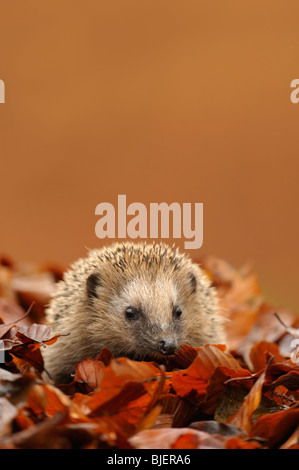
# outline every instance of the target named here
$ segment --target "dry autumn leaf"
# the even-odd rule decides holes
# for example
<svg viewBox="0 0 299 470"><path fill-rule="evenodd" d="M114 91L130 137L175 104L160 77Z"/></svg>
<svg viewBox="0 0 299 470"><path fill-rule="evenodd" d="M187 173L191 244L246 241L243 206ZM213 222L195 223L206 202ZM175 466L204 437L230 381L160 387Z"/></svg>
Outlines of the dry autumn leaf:
<svg viewBox="0 0 299 470"><path fill-rule="evenodd" d="M78 363L70 383L56 386L44 371L41 350L60 340L44 322L44 302L54 285L53 279L61 279L62 273L49 268L49 272L35 268L27 274L10 271L12 264L6 264L0 282L7 283L0 292L0 336L5 354L5 362L0 365L0 448L38 448L173 449L229 449L298 448L299 367L283 339L297 336L298 317L285 309L276 309L264 301L257 278L249 268L237 270L224 261L207 257L201 261L221 299L228 333L227 345L206 344L200 349L185 345L163 365L153 362L134 361L127 358L114 358L109 349L104 349L94 358L87 357ZM38 307L26 313L23 309L35 295ZM280 319L273 315L277 311Z"/></svg>

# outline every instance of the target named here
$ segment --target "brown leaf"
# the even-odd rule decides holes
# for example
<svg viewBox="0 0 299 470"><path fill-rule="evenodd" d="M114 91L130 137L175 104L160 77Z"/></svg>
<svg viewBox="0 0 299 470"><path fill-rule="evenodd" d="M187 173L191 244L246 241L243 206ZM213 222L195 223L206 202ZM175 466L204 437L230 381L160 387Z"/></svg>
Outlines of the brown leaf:
<svg viewBox="0 0 299 470"><path fill-rule="evenodd" d="M264 439L266 445L271 448L277 446L283 442L294 432L298 425L299 421L299 407L295 408L291 408L286 410L276 412L268 415L264 415L259 418L252 426L249 434L253 437L259 437Z"/></svg>
<svg viewBox="0 0 299 470"><path fill-rule="evenodd" d="M198 351L201 348L195 348L188 345L182 345L179 350L178 350L174 356L172 356L165 361L166 370L170 371L174 369L184 369L190 366L194 360L197 355Z"/></svg>
<svg viewBox="0 0 299 470"><path fill-rule="evenodd" d="M106 349L108 348L103 348L103 349L98 356L97 359L102 362L105 366L109 365L110 361L115 358L114 357L110 350Z"/></svg>
<svg viewBox="0 0 299 470"><path fill-rule="evenodd" d="M272 390L281 385L287 388L288 390L295 391L299 390L299 367L286 362L281 363L276 363L271 365L267 370L266 374L265 385L272 389Z"/></svg>
<svg viewBox="0 0 299 470"><path fill-rule="evenodd" d="M256 321L262 300L260 288L258 281L255 275L249 272L239 273L235 278L230 289L228 291L221 295L220 305L224 313L222 314L229 320L224 324L225 326L227 340L227 344L230 349L237 349L241 345L243 340L248 334Z"/></svg>
<svg viewBox="0 0 299 470"><path fill-rule="evenodd" d="M190 421L194 413L194 408L193 404L186 400L176 395L167 393L168 394L163 394L158 403L161 407L161 413L155 424L155 427L165 427L166 423L170 427L182 427L187 425Z"/></svg>
<svg viewBox="0 0 299 470"><path fill-rule="evenodd" d="M237 360L230 354L225 352L225 346L206 345L199 349L196 357L192 364L185 370L172 373L172 385L175 391L179 396L188 398L197 403L203 400L208 384L209 379L218 367L224 366L234 370L240 371L242 368Z"/></svg>
<svg viewBox="0 0 299 470"><path fill-rule="evenodd" d="M274 356L279 355L279 347L274 343L265 341L261 341L252 346L249 355L253 370L253 372L257 372L265 368L267 364L267 356L269 353Z"/></svg>
<svg viewBox="0 0 299 470"><path fill-rule="evenodd" d="M228 289L230 288L237 274L237 270L227 261L213 256L202 256L196 260L200 265L202 269L204 269L208 276L215 286L219 287L223 286Z"/></svg>
<svg viewBox="0 0 299 470"><path fill-rule="evenodd" d="M133 361L127 358L114 358L111 352L104 348L97 358L85 358L77 364L73 382L57 387L42 379L40 372L44 369L40 349L58 340L41 321L44 314L44 302L48 296L47 286L51 288L62 273L53 270L46 275L36 268L20 273L15 263L13 270L14 283L6 282L0 271L0 284L4 280L4 303L0 300L0 335L9 359L0 371L0 447L23 448L159 448L174 449L211 448L248 449L269 447L298 448L297 432L299 393L299 367L291 361L289 351L285 348L286 354L282 354L281 342L299 323L293 314L283 309L276 309L262 301L259 283L255 275L248 269L237 270L224 261L206 258L202 264L218 292L226 323L230 352L222 345L206 345L200 348L183 345L175 356L166 359L163 367L154 362ZM36 296L37 307L30 317L18 322L24 313L22 309ZM10 318L8 324L1 323L1 305L13 314L23 312ZM275 310L279 312L280 323L274 315ZM271 363L267 364L270 355L274 356ZM2 267L11 271L10 265Z"/></svg>
<svg viewBox="0 0 299 470"><path fill-rule="evenodd" d="M284 309L275 307L265 302L259 308L257 317L255 322L247 336L243 340L238 347L238 351L243 357L246 363L251 367L252 367L249 355L252 346L261 341L274 342L278 342L286 332L284 326L280 324L276 317L273 314L278 311L280 317L284 320L285 323L292 324L296 323L296 319L298 322L298 316Z"/></svg>
<svg viewBox="0 0 299 470"><path fill-rule="evenodd" d="M55 387L49 384L36 384L31 390L27 398L27 407L31 409L34 414L38 417L43 416L51 417L55 416L56 413L61 412L67 414L69 408L71 404L71 400L59 390Z"/></svg>
<svg viewBox="0 0 299 470"><path fill-rule="evenodd" d="M61 438L59 433L58 426L64 419L64 415L57 413L53 418L39 423L26 429L8 436L3 442L7 448L30 449L57 449L66 447L66 443L65 439Z"/></svg>
<svg viewBox="0 0 299 470"><path fill-rule="evenodd" d="M1 368L0 369L0 396L4 396L9 397L11 404L18 404L26 399L28 393L35 382L35 377L29 374L24 375L20 374L15 374Z"/></svg>
<svg viewBox="0 0 299 470"><path fill-rule="evenodd" d="M243 387L239 386L232 386L228 384L225 389L224 393L220 396L217 402L214 412L214 418L217 422L222 423L228 424L230 419L237 413L241 406L245 398L249 391Z"/></svg>
<svg viewBox="0 0 299 470"><path fill-rule="evenodd" d="M240 429L236 426L229 424L220 423L216 421L211 420L207 421L202 421L194 422L189 425L190 428L205 432L209 434L215 434L227 437L248 437L247 433Z"/></svg>
<svg viewBox="0 0 299 470"><path fill-rule="evenodd" d="M253 386L248 394L245 399L243 403L237 412L228 422L244 430L249 434L251 427L251 419L253 414L259 405L262 398L262 390L266 374L266 369L260 376Z"/></svg>
<svg viewBox="0 0 299 470"><path fill-rule="evenodd" d="M197 449L199 444L199 440L198 435L197 435L193 433L186 433L188 432L181 434L174 442L171 446L171 449Z"/></svg>
<svg viewBox="0 0 299 470"><path fill-rule="evenodd" d="M80 409L84 414L90 418L96 418L99 423L104 422L118 433L128 436L139 427L147 426L149 422L153 423L159 413L160 407L156 408L156 404L162 392L163 386L163 373L154 365L150 363L140 363L124 358L110 360L109 365L101 370L102 376L97 388L91 395L84 395L76 394L73 401Z"/></svg>
<svg viewBox="0 0 299 470"><path fill-rule="evenodd" d="M3 397L0 397L0 440L2 436L10 433L12 428L12 422L18 411L16 407L15 406L11 404L9 400Z"/></svg>
<svg viewBox="0 0 299 470"><path fill-rule="evenodd" d="M133 401L146 394L145 387L141 383L135 382L127 382L120 388L116 387L109 390L102 389L97 391L90 396L86 397L84 401L84 409L86 410L86 414L90 416L99 416L103 413L107 414L116 414L120 410L126 408Z"/></svg>
<svg viewBox="0 0 299 470"><path fill-rule="evenodd" d="M41 353L39 349L40 345L38 342L33 344L27 344L26 346L22 345L18 346L14 346L10 354L14 363L19 371L23 373L29 364L33 366L39 373L43 372L44 368L44 364L43 359Z"/></svg>
<svg viewBox="0 0 299 470"><path fill-rule="evenodd" d="M6 320L6 322L1 324L0 320L0 338L3 338L6 333L13 327L16 322L21 322L18 324L28 324L30 323L27 317L27 315L21 307L14 302L8 299L0 297L0 317Z"/></svg>
<svg viewBox="0 0 299 470"><path fill-rule="evenodd" d="M102 379L103 375L104 364L98 360L90 358L86 358L78 363L76 366L76 372L74 377L74 381L88 385L90 391L95 390L99 385Z"/></svg>
<svg viewBox="0 0 299 470"><path fill-rule="evenodd" d="M281 449L292 449L299 448L299 426L298 426L291 436L286 440L280 448Z"/></svg>
<svg viewBox="0 0 299 470"><path fill-rule="evenodd" d="M52 329L50 326L42 324L36 324L34 323L29 326L17 326L16 336L23 344L34 341L37 342L42 343L46 342L50 340L52 335Z"/></svg>
<svg viewBox="0 0 299 470"><path fill-rule="evenodd" d="M238 404L236 397L243 393L242 401L247 392L245 388L244 392L240 392L240 388L244 389L239 386L239 379L246 377L251 379L251 375L249 371L245 369L235 370L228 367L217 367L217 368L210 378L206 391L206 395L204 401L201 406L201 409L208 415L212 415L217 407L217 420L222 422L227 420L231 415L231 411L234 405ZM219 405L224 403L225 403L225 415L223 414L223 410L220 411ZM231 379L235 379L229 386L227 383ZM247 387L247 379L245 385Z"/></svg>
<svg viewBox="0 0 299 470"><path fill-rule="evenodd" d="M45 321L44 308L49 301L55 289L55 276L50 272L36 272L32 272L22 273L16 272L12 279L12 287L16 293L20 301L20 303L26 310L34 300L34 305L30 317L32 322L39 323Z"/></svg>
<svg viewBox="0 0 299 470"><path fill-rule="evenodd" d="M14 363L19 371L23 372L27 367L27 363L31 365L40 373L44 370L44 362L41 353L39 349L41 346L45 347L54 343L60 335L56 335L51 338L49 336L51 332L51 328L48 326L40 324L33 324L29 327L25 326L15 326L7 332L3 340L6 351L9 350Z"/></svg>
<svg viewBox="0 0 299 470"><path fill-rule="evenodd" d="M134 361L127 358L119 358L111 361L105 372L102 385L104 387L109 384L113 383L117 384L122 384L127 381L138 381L142 382L147 379L151 379L161 375L158 365L152 362L144 362Z"/></svg>
<svg viewBox="0 0 299 470"><path fill-rule="evenodd" d="M219 435L213 435L200 431L194 430L190 428L166 428L162 429L149 429L136 434L128 440L135 447L141 449L170 449L181 448L212 449L224 448L224 444L227 438Z"/></svg>
<svg viewBox="0 0 299 470"><path fill-rule="evenodd" d="M263 448L262 444L254 440L245 440L238 437L232 437L227 440L225 444L225 448L228 449L254 449Z"/></svg>

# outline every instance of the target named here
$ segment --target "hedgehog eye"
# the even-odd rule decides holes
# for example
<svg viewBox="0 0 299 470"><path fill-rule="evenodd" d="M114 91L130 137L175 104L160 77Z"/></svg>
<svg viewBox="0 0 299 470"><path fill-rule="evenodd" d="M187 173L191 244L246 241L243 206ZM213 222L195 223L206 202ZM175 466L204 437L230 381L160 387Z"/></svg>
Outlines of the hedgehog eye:
<svg viewBox="0 0 299 470"><path fill-rule="evenodd" d="M125 312L126 319L130 321L133 321L138 319L139 317L139 310L133 307L128 307Z"/></svg>
<svg viewBox="0 0 299 470"><path fill-rule="evenodd" d="M182 312L181 308L179 306L175 306L173 309L173 314L174 318L179 318L181 316Z"/></svg>

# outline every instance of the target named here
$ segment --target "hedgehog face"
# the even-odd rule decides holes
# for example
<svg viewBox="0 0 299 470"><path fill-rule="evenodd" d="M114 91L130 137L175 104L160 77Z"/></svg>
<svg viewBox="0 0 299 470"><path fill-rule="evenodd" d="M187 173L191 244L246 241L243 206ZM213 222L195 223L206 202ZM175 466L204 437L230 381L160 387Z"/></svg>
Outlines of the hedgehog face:
<svg viewBox="0 0 299 470"><path fill-rule="evenodd" d="M93 326L94 335L98 334L98 340L102 345L102 334L105 334L105 346L116 356L128 356L135 359L143 359L164 360L166 356L173 355L186 340L184 324L184 317L188 317L188 311L194 307L194 301L196 280L194 276L189 273L184 273L185 282L189 288L180 289L180 277L170 276L157 274L155 278L148 272L135 273L126 283L120 281L114 285L114 291L107 291L111 283L106 284L102 274L95 273L89 276L87 283L88 295L95 313L95 318L100 318L101 331L96 331L96 320Z"/></svg>
<svg viewBox="0 0 299 470"><path fill-rule="evenodd" d="M124 288L116 301L117 317L125 323L125 328L134 339L133 345L133 349L135 357L150 356L154 357L171 355L175 353L181 344L181 323L180 319L182 312L176 290L170 280L158 278L155 281L137 277L127 284Z"/></svg>

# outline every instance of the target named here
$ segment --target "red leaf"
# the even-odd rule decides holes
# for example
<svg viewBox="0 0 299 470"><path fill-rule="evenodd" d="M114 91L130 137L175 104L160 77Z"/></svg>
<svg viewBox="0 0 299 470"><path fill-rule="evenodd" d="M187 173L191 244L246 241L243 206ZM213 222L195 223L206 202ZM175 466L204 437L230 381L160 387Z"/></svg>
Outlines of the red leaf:
<svg viewBox="0 0 299 470"><path fill-rule="evenodd" d="M250 392L249 392L240 408L234 416L230 420L227 422L245 430L248 434L251 427L251 419L252 415L258 406L261 400L262 394L262 389L264 382L266 372L264 371L255 383Z"/></svg>
<svg viewBox="0 0 299 470"><path fill-rule="evenodd" d="M274 343L265 341L261 341L252 346L249 355L253 368L253 372L257 372L265 368L268 362L267 357L269 353L274 356L279 355L279 347Z"/></svg>
<svg viewBox="0 0 299 470"><path fill-rule="evenodd" d="M98 387L102 379L103 375L104 364L96 359L86 358L78 363L76 367L76 373L74 377L74 381L77 382L86 384L90 387L89 391L94 390Z"/></svg>
<svg viewBox="0 0 299 470"><path fill-rule="evenodd" d="M226 440L225 436L213 435L200 431L195 430L188 428L164 428L162 429L153 429L142 431L138 433L128 440L137 448L144 449L169 449L178 448L180 444L186 446L183 448L211 449L224 448L224 444Z"/></svg>
<svg viewBox="0 0 299 470"><path fill-rule="evenodd" d="M206 345L199 349L196 357L192 364L185 370L172 373L172 385L174 389L179 396L186 397L196 402L202 401L207 389L209 379L218 367L222 367L224 366L237 371L241 370L242 368L237 360L230 354L225 352L225 346L215 345Z"/></svg>
<svg viewBox="0 0 299 470"><path fill-rule="evenodd" d="M280 411L270 414L261 416L253 425L249 434L253 437L259 437L265 439L265 444L271 448L278 445L282 442L294 432L298 425L299 421L299 408L291 409Z"/></svg>

